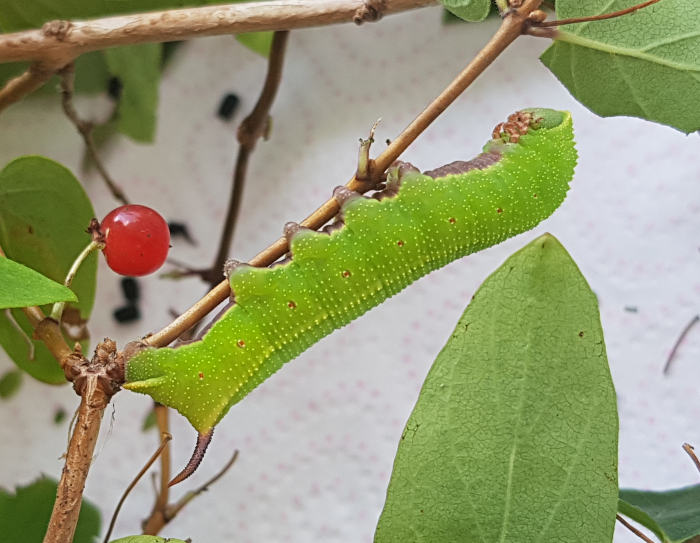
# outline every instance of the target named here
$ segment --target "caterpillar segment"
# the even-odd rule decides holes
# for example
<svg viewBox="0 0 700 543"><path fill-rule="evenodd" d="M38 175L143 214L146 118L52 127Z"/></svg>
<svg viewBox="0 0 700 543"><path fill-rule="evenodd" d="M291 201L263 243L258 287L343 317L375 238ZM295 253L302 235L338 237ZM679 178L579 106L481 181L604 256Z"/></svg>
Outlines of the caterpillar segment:
<svg viewBox="0 0 700 543"><path fill-rule="evenodd" d="M436 268L533 228L557 209L566 196L577 159L570 113L544 109L518 111L498 127L480 155L469 161L460 161L423 173L410 164L397 162L389 169L384 189L367 198L340 186L333 193L341 208L340 218L319 233L289 222L284 229L292 255L268 268L257 268L233 262L226 269L232 292L232 302L194 341L171 348L139 348L127 363L125 388L148 395L183 414L200 434L196 451L186 469L173 480L178 483L195 471L211 438L211 431L229 409L290 360L333 331L344 326Z"/></svg>

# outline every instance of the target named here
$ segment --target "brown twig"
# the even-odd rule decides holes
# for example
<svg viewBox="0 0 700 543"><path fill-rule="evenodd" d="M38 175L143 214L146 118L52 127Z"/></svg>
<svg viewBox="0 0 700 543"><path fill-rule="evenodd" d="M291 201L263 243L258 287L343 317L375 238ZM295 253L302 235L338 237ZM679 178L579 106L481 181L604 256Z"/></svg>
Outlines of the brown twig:
<svg viewBox="0 0 700 543"><path fill-rule="evenodd" d="M435 0L275 0L200 7L112 17L82 22L53 21L38 29L0 35L0 62L48 60L58 62L60 68L84 53L121 45L175 41L199 37L252 32L288 30L350 22L358 23L376 21L382 16L436 4Z"/></svg>
<svg viewBox="0 0 700 543"><path fill-rule="evenodd" d="M243 120L238 130L237 136L239 147L234 173L229 207L222 232L222 236L216 258L208 276L211 289L224 279L223 267L228 256L240 208L249 158L254 149L257 142L265 133L269 124L269 114L280 84L289 31L276 31L274 35L270 52L267 73L262 92L254 108L248 117Z"/></svg>
<svg viewBox="0 0 700 543"><path fill-rule="evenodd" d="M424 110L416 118L370 165L370 172L374 181L378 180L382 174L425 129L527 28L529 14L539 6L541 0L525 0L520 7L509 12L505 17L498 31L455 80ZM156 347L165 347L198 322L229 296L230 290L228 281L222 281L192 307L159 332L145 339L148 345ZM317 229L324 225L338 213L340 207L332 197L301 223L305 227ZM252 259L248 264L259 267L268 266L288 251L287 241L283 236ZM375 184L357 180L354 176L346 186L351 190L363 193L371 189Z"/></svg>
<svg viewBox="0 0 700 543"><path fill-rule="evenodd" d="M629 523L621 516L617 513L616 518L620 523L626 527L636 535L643 540L648 543L656 543L649 538L636 528Z"/></svg>
<svg viewBox="0 0 700 543"><path fill-rule="evenodd" d="M220 479L233 465L237 459L239 452L236 450L231 458L225 466L213 477L198 488L185 494L179 501L168 508L167 521L172 520L184 506L197 496L208 489L209 485L210 486Z"/></svg>
<svg viewBox="0 0 700 543"><path fill-rule="evenodd" d="M532 23L532 26L542 28L553 27L588 22L598 21L620 17L634 12L649 6L658 2L660 0L649 0L645 2L625 9L610 13L586 17L562 19L560 20L546 22Z"/></svg>
<svg viewBox="0 0 700 543"><path fill-rule="evenodd" d="M670 368L670 366L675 357L676 353L680 346L680 345L693 326L700 320L700 316L696 314L691 321L685 327L676 341L670 353L664 366L663 373L667 374Z"/></svg>
<svg viewBox="0 0 700 543"><path fill-rule="evenodd" d="M92 134L94 126L92 123L82 120L75 109L73 102L75 67L73 62L72 62L58 72L61 81L62 101L62 106L66 115L76 127L83 139L87 150L101 176L114 197L125 205L129 203L123 191L114 181L108 173L99 156Z"/></svg>
<svg viewBox="0 0 700 543"><path fill-rule="evenodd" d="M99 382L101 376L97 372L87 375L82 387L81 402L78 413L78 418L70 442L66 456L66 461L58 487L57 495L44 543L63 543L72 541L79 515L85 483L93 457L99 431L103 411L108 404L111 396Z"/></svg>
<svg viewBox="0 0 700 543"><path fill-rule="evenodd" d="M121 508L125 500L131 491L143 476L164 450L172 438L171 434L165 433L162 436L162 443L127 487L117 505L114 512L107 532L103 541L104 543L108 542L112 532Z"/></svg>
<svg viewBox="0 0 700 543"><path fill-rule="evenodd" d="M168 484L170 480L170 447L166 446L163 450L161 457L160 485L156 499L151 513L147 519L142 523L143 535L157 535L162 528L166 525L168 521L165 517L169 499L169 489ZM154 408L157 424L161 433L168 433L169 427L169 409L165 406L156 402Z"/></svg>
<svg viewBox="0 0 700 543"><path fill-rule="evenodd" d="M116 344L108 338L97 345L92 361L88 361L82 356L78 347L73 355L74 361L69 373L74 385L75 392L81 396L81 402L76 423L71 437L66 455L66 460L58 487L57 494L44 543L64 543L72 541L79 515L85 483L92 461L103 412L112 397L119 389L119 383L123 383L123 359L121 353L117 352Z"/></svg>
<svg viewBox="0 0 700 543"><path fill-rule="evenodd" d="M237 449L227 464L213 477L198 488L185 494L183 497L174 504L170 505L165 504L156 514L152 514L149 518L143 525L143 535L157 535L191 500L206 490L226 473L232 466L235 462L238 456Z"/></svg>
<svg viewBox="0 0 700 543"><path fill-rule="evenodd" d="M694 447L686 443L682 445L682 447L689 456L694 463L699 472L700 470L700 461L694 451Z"/></svg>
<svg viewBox="0 0 700 543"><path fill-rule="evenodd" d="M23 74L8 81L0 91L0 113L10 105L19 101L26 95L36 90L50 79L60 67L50 63L37 62L32 63L27 71Z"/></svg>

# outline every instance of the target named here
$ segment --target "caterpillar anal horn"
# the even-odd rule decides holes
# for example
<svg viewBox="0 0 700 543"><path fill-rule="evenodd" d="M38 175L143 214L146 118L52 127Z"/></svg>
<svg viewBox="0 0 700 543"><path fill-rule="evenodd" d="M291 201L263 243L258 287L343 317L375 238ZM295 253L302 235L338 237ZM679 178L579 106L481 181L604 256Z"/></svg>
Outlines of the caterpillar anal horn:
<svg viewBox="0 0 700 543"><path fill-rule="evenodd" d="M205 453L213 437L214 427L204 434L200 433L198 435L197 442L191 458L184 469L169 482L168 487L171 487L185 480L195 472L203 460Z"/></svg>

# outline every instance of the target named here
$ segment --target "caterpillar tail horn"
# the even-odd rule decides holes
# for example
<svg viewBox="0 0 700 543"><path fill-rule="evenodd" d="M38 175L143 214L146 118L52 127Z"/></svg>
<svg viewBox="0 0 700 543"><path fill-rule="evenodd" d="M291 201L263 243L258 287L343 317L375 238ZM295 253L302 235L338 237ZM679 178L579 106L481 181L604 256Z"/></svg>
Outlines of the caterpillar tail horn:
<svg viewBox="0 0 700 543"><path fill-rule="evenodd" d="M203 459L206 451L213 437L214 427L205 433L199 433L194 451L189 461L183 470L170 481L167 487L171 487L183 481L192 475L197 470Z"/></svg>

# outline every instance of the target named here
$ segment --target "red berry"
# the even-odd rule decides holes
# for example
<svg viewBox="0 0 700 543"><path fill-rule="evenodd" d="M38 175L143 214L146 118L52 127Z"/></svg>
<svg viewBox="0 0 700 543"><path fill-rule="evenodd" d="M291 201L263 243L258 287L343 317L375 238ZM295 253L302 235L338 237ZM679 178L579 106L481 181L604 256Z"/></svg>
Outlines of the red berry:
<svg viewBox="0 0 700 543"><path fill-rule="evenodd" d="M161 267L166 260L169 248L170 236L168 226L164 218L151 208L139 205L126 205L113 210L104 218L100 225L100 230L104 236L105 244L103 252L110 268L118 274L130 276L142 276L152 273Z"/></svg>

